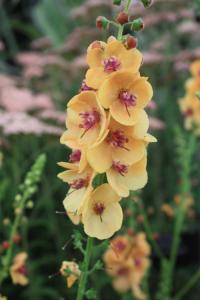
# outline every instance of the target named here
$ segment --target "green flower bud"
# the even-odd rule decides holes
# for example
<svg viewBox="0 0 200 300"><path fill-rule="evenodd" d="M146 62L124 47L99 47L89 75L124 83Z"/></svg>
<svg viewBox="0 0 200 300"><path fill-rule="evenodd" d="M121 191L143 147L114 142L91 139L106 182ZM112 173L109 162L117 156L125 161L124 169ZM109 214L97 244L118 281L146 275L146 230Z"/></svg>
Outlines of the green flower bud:
<svg viewBox="0 0 200 300"><path fill-rule="evenodd" d="M132 22L131 29L135 31L139 31L143 29L144 27L144 23L142 19L141 18L137 18L139 19L136 19Z"/></svg>
<svg viewBox="0 0 200 300"><path fill-rule="evenodd" d="M154 0L141 0L141 1L145 8L148 7L150 7L152 5L153 1Z"/></svg>
<svg viewBox="0 0 200 300"><path fill-rule="evenodd" d="M119 0L113 0L113 4L116 5L121 5L121 2L123 1Z"/></svg>
<svg viewBox="0 0 200 300"><path fill-rule="evenodd" d="M96 20L96 27L99 29L107 29L109 24L109 21L106 17L102 16L98 16Z"/></svg>

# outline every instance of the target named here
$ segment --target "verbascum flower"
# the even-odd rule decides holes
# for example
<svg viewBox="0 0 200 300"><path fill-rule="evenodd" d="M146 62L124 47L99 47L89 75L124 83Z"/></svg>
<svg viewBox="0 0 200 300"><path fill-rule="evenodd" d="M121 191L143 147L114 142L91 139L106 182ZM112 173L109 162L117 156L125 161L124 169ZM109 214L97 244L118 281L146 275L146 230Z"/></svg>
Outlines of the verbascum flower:
<svg viewBox="0 0 200 300"><path fill-rule="evenodd" d="M67 282L67 287L70 288L73 286L73 285L77 280L80 276L81 272L79 268L78 264L72 261L63 261L61 266L60 271L61 275L62 275L66 278Z"/></svg>
<svg viewBox="0 0 200 300"><path fill-rule="evenodd" d="M92 237L95 237L99 239L107 239L113 235L117 231L121 228L123 216L122 210L119 202L121 199L112 189L109 184L102 184L95 189L89 196L87 200L87 204L84 207L82 213L82 221L84 225L84 229L87 234Z"/></svg>
<svg viewBox="0 0 200 300"><path fill-rule="evenodd" d="M14 257L14 258L12 266L10 268L10 273L12 281L14 284L18 284L24 286L28 284L29 282L27 275L26 261L28 257L27 253L23 252L22 252L18 254Z"/></svg>
<svg viewBox="0 0 200 300"><path fill-rule="evenodd" d="M72 151L69 157L69 162L58 162L58 165L64 168L74 170L78 172L79 173L83 172L83 171L86 167L88 164L86 157L86 154L84 148L80 149L76 149L72 150Z"/></svg>
<svg viewBox="0 0 200 300"><path fill-rule="evenodd" d="M179 103L180 109L184 117L184 125L187 130L195 129L194 130L194 132L198 135L200 135L200 101L197 96L198 95L196 94L200 92L200 60L197 60L191 64L190 70L193 76L193 78L188 79L185 84L186 92L185 96L181 99L180 98Z"/></svg>
<svg viewBox="0 0 200 300"><path fill-rule="evenodd" d="M107 43L102 42L98 41L95 42L90 45L87 51L87 62L90 68L86 74L86 84L91 87L98 90L101 85L111 74L122 70L129 71L133 73L137 73L141 65L142 61L142 54L136 49L126 49L125 45L119 41L114 38L109 38Z"/></svg>
<svg viewBox="0 0 200 300"><path fill-rule="evenodd" d="M101 106L95 93L91 91L86 91L72 98L69 102L67 108L67 119L66 124L68 129L64 133L61 138L61 143L66 145L73 149L77 149L82 145L92 146L100 142L105 132L107 123L106 114L104 110Z"/></svg>
<svg viewBox="0 0 200 300"><path fill-rule="evenodd" d="M121 198L129 196L130 191L143 188L147 182L147 145L157 140L148 133L149 119L144 109L146 108L153 95L153 90L146 77L141 77L139 71L142 61L142 54L135 48L128 49L127 44L110 37L106 43L98 41L92 42L87 51L87 61L89 68L82 83L78 94L69 101L67 108L66 130L61 137L61 143L72 149L68 162L60 162L59 165L67 169L57 176L69 185L69 190L63 202L67 214L74 224L83 223L84 229L87 235L101 239L106 239L112 236L122 226L122 210L119 202ZM95 175L103 174L99 179L107 178L107 184L104 179L96 188Z"/></svg>
<svg viewBox="0 0 200 300"><path fill-rule="evenodd" d="M112 75L102 84L98 94L101 105L106 109L110 109L111 116L118 122L124 125L129 126L135 125L138 121L141 114L141 110L145 108L153 96L153 92L152 88L150 84L145 77L141 77L137 74L135 75L130 72L126 71L122 71L116 73Z"/></svg>
<svg viewBox="0 0 200 300"><path fill-rule="evenodd" d="M112 165L114 161L123 161L125 164L130 165L142 159L142 158L146 153L146 142L144 140L149 124L148 118L144 110L140 110L140 119L137 124L133 127L129 126L125 126L117 122L113 119L111 119L108 128L108 132L104 139L96 146L92 147L86 151L87 158L89 163L96 172L102 173L108 170ZM106 156L104 155L106 152Z"/></svg>
<svg viewBox="0 0 200 300"><path fill-rule="evenodd" d="M142 188L146 185L148 178L147 172L146 170L147 162L147 158L145 155L140 161L135 163L135 164L130 165L126 165L123 161L113 161L113 163L111 167L106 173L108 182L116 193L120 196L123 197L128 197L131 190L134 191Z"/></svg>
<svg viewBox="0 0 200 300"><path fill-rule="evenodd" d="M190 70L192 74L194 78L195 76L195 78L200 80L200 60L197 60L191 64L190 69Z"/></svg>
<svg viewBox="0 0 200 300"><path fill-rule="evenodd" d="M67 170L58 174L58 177L69 185L69 190L63 202L66 211L72 215L76 215L76 214L80 215L85 203L88 196L91 192L92 190L92 184L91 184L94 176L94 172L93 171L88 165L83 172L79 172L76 170L72 169L68 169L68 163L66 163L67 165Z"/></svg>
<svg viewBox="0 0 200 300"><path fill-rule="evenodd" d="M113 279L113 286L117 291L122 292L126 292L131 289L135 298L139 300L143 300L146 299L146 295L142 291L140 286L143 278L149 266L149 257L151 250L149 244L147 243L145 234L141 232L142 233L135 233L130 236L127 235L123 236L119 236L113 239L109 248L104 255L104 260L107 272Z"/></svg>

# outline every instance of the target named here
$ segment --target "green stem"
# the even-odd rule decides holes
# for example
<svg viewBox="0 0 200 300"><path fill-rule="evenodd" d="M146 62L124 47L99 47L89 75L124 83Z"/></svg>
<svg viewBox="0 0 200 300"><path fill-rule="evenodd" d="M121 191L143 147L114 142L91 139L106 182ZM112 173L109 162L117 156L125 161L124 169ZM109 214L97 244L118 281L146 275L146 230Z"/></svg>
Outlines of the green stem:
<svg viewBox="0 0 200 300"><path fill-rule="evenodd" d="M190 184L191 162L195 148L195 144L196 140L195 134L192 134L189 141L188 145L189 147L187 151L187 157L184 157L183 160L182 170L181 187L180 193L181 195L181 202L178 208L178 211L176 216L175 223L173 238L170 255L170 266L169 270L170 286L170 291L171 293L172 285L172 280L176 262L180 241L181 235L183 228L186 212L187 204L186 206L187 197L190 193L191 188Z"/></svg>
<svg viewBox="0 0 200 300"><path fill-rule="evenodd" d="M84 296L86 283L87 283L88 271L90 260L92 249L93 243L93 239L90 237L88 237L87 242L85 254L83 265L83 269L81 273L78 290L77 296L76 300L82 300Z"/></svg>
<svg viewBox="0 0 200 300"><path fill-rule="evenodd" d="M163 255L161 250L156 241L154 240L150 224L147 217L146 213L143 207L142 202L140 206L139 204L140 210L144 219L144 225L145 231L147 235L147 237L150 241L153 248L155 252L159 257L162 261L165 258L164 255Z"/></svg>
<svg viewBox="0 0 200 300"><path fill-rule="evenodd" d="M200 279L200 268L192 277L183 287L177 294L174 298L174 300L179 300L183 298L183 296L185 296L188 292Z"/></svg>
<svg viewBox="0 0 200 300"><path fill-rule="evenodd" d="M11 262L13 253L14 239L14 237L18 229L22 215L22 214L26 200L27 200L27 196L25 193L22 199L18 208L20 212L20 213L16 215L12 228L9 240L9 247L6 254L5 258L3 260L3 268L0 273L0 285L1 285L3 281L7 276Z"/></svg>
<svg viewBox="0 0 200 300"><path fill-rule="evenodd" d="M120 42L122 40L123 36L124 25L119 25L118 30L117 38ZM131 3L131 0L128 0L124 9L124 12L127 13L128 13Z"/></svg>
<svg viewBox="0 0 200 300"><path fill-rule="evenodd" d="M128 0L125 7L124 12L127 13L128 13L129 8L131 3L131 0Z"/></svg>

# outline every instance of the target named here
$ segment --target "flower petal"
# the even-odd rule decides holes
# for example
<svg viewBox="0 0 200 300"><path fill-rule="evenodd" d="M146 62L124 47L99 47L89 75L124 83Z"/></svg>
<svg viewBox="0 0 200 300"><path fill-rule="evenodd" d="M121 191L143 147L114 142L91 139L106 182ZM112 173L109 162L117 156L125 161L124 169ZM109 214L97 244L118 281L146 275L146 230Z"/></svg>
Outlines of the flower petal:
<svg viewBox="0 0 200 300"><path fill-rule="evenodd" d="M130 88L130 92L137 97L137 107L140 108L144 108L148 103L151 99L153 95L153 91L152 87L148 81L147 82L146 78L142 77L142 78L137 79L132 85Z"/></svg>
<svg viewBox="0 0 200 300"><path fill-rule="evenodd" d="M93 147L87 150L87 159L89 163L94 170L99 173L102 173L109 169L112 163L111 150L110 146L105 142L102 142L102 143L95 147Z"/></svg>
<svg viewBox="0 0 200 300"><path fill-rule="evenodd" d="M142 61L142 56L141 52L138 49L134 48L136 49L131 49L122 53L119 58L122 63L122 67L125 69L130 71L134 73L138 71L141 65Z"/></svg>
<svg viewBox="0 0 200 300"><path fill-rule="evenodd" d="M94 89L99 89L99 88L103 82L108 76L104 71L102 66L97 68L89 69L86 73L86 84Z"/></svg>
<svg viewBox="0 0 200 300"><path fill-rule="evenodd" d="M120 148L115 149L112 154L113 160L122 162L126 164L131 165L142 159L146 152L146 150L145 143L142 141L130 138L127 144L126 143L126 147L128 150Z"/></svg>
<svg viewBox="0 0 200 300"><path fill-rule="evenodd" d="M119 101L115 101L112 105L110 109L111 114L114 119L120 123L124 125L129 126L135 125L138 121L140 116L140 109L133 107L129 107L127 112L125 105L122 105Z"/></svg>
<svg viewBox="0 0 200 300"><path fill-rule="evenodd" d="M84 229L87 235L92 236L90 237L95 237L101 240L110 238L113 234L121 228L123 219L123 215L121 207L118 202L113 202L115 203L110 203L106 208L101 217L97 215L94 214L92 210L87 211L87 209L83 215L82 220L84 225Z"/></svg>

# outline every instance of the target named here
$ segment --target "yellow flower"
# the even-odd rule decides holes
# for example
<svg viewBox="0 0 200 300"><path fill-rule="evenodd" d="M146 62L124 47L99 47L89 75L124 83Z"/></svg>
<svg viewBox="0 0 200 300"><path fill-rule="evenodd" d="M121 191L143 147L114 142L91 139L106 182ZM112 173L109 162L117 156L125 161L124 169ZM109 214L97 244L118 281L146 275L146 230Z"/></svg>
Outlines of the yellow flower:
<svg viewBox="0 0 200 300"><path fill-rule="evenodd" d="M72 98L68 104L67 115L67 119L66 123L68 130L64 132L61 138L61 143L66 145L74 149L78 149L84 145L91 146L100 141L106 129L107 122L106 115L104 110L99 103L95 92L91 91L86 91Z"/></svg>
<svg viewBox="0 0 200 300"><path fill-rule="evenodd" d="M86 167L83 172L79 172L78 174L77 170L70 169L58 174L58 178L69 184L70 187L65 199L64 198L63 204L65 208L65 209L68 213L76 215L76 214L80 215L88 195L92 190L92 188L91 183L94 176L94 174L91 168L90 167ZM68 168L68 164L66 167Z"/></svg>
<svg viewBox="0 0 200 300"><path fill-rule="evenodd" d="M99 91L99 100L102 106L106 109L110 109L111 116L117 121L122 124L128 126L134 125L138 122L140 115L142 109L146 106L153 96L153 92L152 88L150 84L145 77L140 77L129 72L125 71L121 71L114 74L110 76L110 78L103 83Z"/></svg>
<svg viewBox="0 0 200 300"><path fill-rule="evenodd" d="M110 238L115 232L121 228L123 216L122 210L120 204L119 205L120 198L112 189L108 184L104 184L99 186L89 195L87 205L84 206L82 214L82 221L84 225L84 229L87 235L101 239L99 240Z"/></svg>
<svg viewBox="0 0 200 300"><path fill-rule="evenodd" d="M130 71L132 73L138 72L142 62L142 55L137 49L133 49L127 50L123 44L115 39L109 38L107 44L100 42L96 42L90 45L87 52L87 62L90 68L86 74L86 84L94 89L98 89L104 81L104 80L108 78L110 74L114 73L120 70Z"/></svg>
<svg viewBox="0 0 200 300"><path fill-rule="evenodd" d="M25 263L27 259L28 255L26 254L28 253L22 252L18 254L14 257L13 263L10 269L10 273L12 280L14 284L18 284L23 286L28 284L29 282L28 278L27 277L27 269Z"/></svg>
<svg viewBox="0 0 200 300"><path fill-rule="evenodd" d="M195 126L197 126L197 131L198 133L198 128L200 125L200 102L196 97L186 96L186 97L181 99L179 103L180 105L180 109L182 112L185 119L185 128L189 130L193 128Z"/></svg>
<svg viewBox="0 0 200 300"><path fill-rule="evenodd" d="M106 267L107 273L113 277L113 286L116 290L121 292L125 292L131 289L136 299L141 300L147 299L145 295L142 291L140 287L141 282L149 266L149 257L151 250L149 244L147 243L145 234L143 232L139 233L134 233L130 236L119 236L115 238L111 241L111 245L104 255L104 260Z"/></svg>
<svg viewBox="0 0 200 300"><path fill-rule="evenodd" d="M0 300L7 300L7 297L1 296L0 294Z"/></svg>
<svg viewBox="0 0 200 300"><path fill-rule="evenodd" d="M127 165L120 161L114 161L111 168L106 172L108 182L116 193L120 196L123 197L128 197L129 195L130 190L134 191L143 188L146 184L148 179L147 170L146 172L147 159L146 155L138 162L137 162L131 166Z"/></svg>
<svg viewBox="0 0 200 300"><path fill-rule="evenodd" d="M64 168L74 170L78 172L79 173L83 172L87 165L86 153L85 152L84 148L82 148L82 150L77 149L73 150L72 151L69 158L69 162L59 162L58 165Z"/></svg>
<svg viewBox="0 0 200 300"><path fill-rule="evenodd" d="M113 161L122 161L126 164L129 165L133 164L142 159L142 158L146 153L146 141L144 141L144 137L148 128L149 124L148 118L144 110L141 110L139 122L133 127L124 126L111 119L110 123L108 127L109 132L103 141L96 146L91 148L87 150L87 158L89 163L94 170L99 173L103 173L112 167Z"/></svg>
<svg viewBox="0 0 200 300"><path fill-rule="evenodd" d="M200 60L197 60L193 62L190 67L190 70L193 76L199 79L200 79Z"/></svg>
<svg viewBox="0 0 200 300"><path fill-rule="evenodd" d="M187 80L185 85L187 94L189 96L196 98L196 92L200 91L200 77L199 75L199 79L193 78ZM198 99L197 100L198 102Z"/></svg>
<svg viewBox="0 0 200 300"><path fill-rule="evenodd" d="M71 261L63 261L60 269L60 273L65 277L66 277L67 281L67 287L70 288L71 288L76 281L79 277L81 273L81 272L78 265L75 262Z"/></svg>

